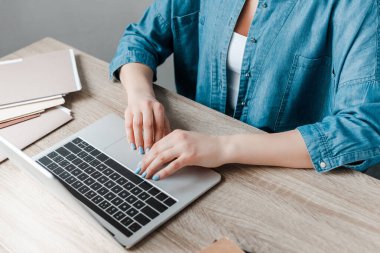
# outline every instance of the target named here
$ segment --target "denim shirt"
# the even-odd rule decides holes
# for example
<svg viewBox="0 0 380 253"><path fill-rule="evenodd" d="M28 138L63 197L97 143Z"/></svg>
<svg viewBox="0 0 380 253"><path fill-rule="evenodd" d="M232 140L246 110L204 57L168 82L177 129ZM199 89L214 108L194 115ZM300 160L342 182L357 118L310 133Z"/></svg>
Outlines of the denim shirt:
<svg viewBox="0 0 380 253"><path fill-rule="evenodd" d="M305 142L314 167L319 172L325 172L340 166L362 171L375 164L380 162L380 106L379 59L380 49L379 16L380 0L355 1L351 0L260 0L257 11L249 31L242 66L238 102L233 117L253 126L269 132L280 132L298 128ZM226 68L228 47L236 23L245 1L241 0L156 0L147 10L139 23L129 25L121 39L115 56L110 66L110 75L118 80L118 71L122 65L133 62L143 63L148 66L156 73L156 67L165 61L168 56L174 53L176 86L178 93L226 114L227 85Z"/></svg>

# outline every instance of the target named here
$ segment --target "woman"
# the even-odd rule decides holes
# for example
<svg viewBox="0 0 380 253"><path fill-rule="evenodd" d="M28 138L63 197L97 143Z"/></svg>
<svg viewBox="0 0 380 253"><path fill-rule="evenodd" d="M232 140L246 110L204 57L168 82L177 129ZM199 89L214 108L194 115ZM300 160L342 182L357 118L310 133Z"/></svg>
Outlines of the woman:
<svg viewBox="0 0 380 253"><path fill-rule="evenodd" d="M127 91L128 105L125 113L127 136L132 148L146 154L141 165L135 172L147 178L161 179L188 165L215 167L228 163L237 163L302 168L314 168L319 172L324 172L340 167L363 171L380 161L380 101L379 64L380 58L379 1L325 0L318 1L282 0L156 0L148 9L140 22L127 27L110 67L111 76L122 81ZM174 53L176 85L178 93L203 104L270 133L266 135L247 135L213 136L179 130L171 132L163 107L156 99L152 87L152 81L156 81L156 68L172 53Z"/></svg>

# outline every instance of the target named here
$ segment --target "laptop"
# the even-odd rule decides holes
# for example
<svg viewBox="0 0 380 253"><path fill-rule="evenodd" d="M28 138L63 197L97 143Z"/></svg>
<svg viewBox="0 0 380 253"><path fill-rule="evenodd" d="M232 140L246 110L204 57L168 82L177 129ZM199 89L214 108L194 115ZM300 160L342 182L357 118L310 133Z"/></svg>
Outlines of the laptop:
<svg viewBox="0 0 380 253"><path fill-rule="evenodd" d="M172 217L214 186L221 180L221 176L214 171L197 167L187 167L167 178L160 181L154 181L140 177L133 172L143 157L136 151L131 150L126 139L123 119L114 114L110 114L58 143L34 157L30 158L6 140L0 136L0 151L5 154L16 164L31 174L45 185L56 195L69 205L74 205L78 202L83 207L105 228L112 234L117 241L127 248L131 247ZM77 201L73 201L74 197Z"/></svg>

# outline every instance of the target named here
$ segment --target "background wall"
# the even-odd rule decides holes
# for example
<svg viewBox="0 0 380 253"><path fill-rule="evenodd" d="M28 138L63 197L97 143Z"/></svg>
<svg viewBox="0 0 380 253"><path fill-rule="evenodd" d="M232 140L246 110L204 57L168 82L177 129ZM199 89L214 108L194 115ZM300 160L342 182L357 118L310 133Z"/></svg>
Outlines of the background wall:
<svg viewBox="0 0 380 253"><path fill-rule="evenodd" d="M127 24L138 21L147 7L154 1L152 0L112 0L108 1L104 0L0 0L0 57L13 52L18 49L45 37L49 36L62 41L103 60L109 62L112 58L115 52L117 44ZM158 84L175 91L172 61L170 57L158 71Z"/></svg>

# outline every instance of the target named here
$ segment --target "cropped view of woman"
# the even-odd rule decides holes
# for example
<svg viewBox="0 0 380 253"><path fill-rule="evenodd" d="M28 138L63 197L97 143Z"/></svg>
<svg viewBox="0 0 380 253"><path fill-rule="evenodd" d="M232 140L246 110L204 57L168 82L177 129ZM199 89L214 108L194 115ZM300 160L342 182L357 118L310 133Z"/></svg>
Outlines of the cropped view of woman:
<svg viewBox="0 0 380 253"><path fill-rule="evenodd" d="M326 172L339 167L363 171L380 162L380 62L379 1L324 0L318 1L282 0L156 0L147 10L140 21L127 27L119 43L116 54L110 65L111 77L121 81L127 91L128 103L125 113L127 137L132 149L136 149L145 155L140 167L135 171L144 177L159 181L187 165L214 167L229 163L278 166L296 168L313 168L318 172ZM173 53L177 93L269 133L252 135L209 135L183 130L172 131L163 106L156 100L152 84L156 79L156 68Z"/></svg>

